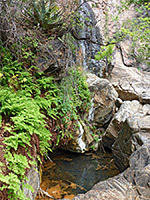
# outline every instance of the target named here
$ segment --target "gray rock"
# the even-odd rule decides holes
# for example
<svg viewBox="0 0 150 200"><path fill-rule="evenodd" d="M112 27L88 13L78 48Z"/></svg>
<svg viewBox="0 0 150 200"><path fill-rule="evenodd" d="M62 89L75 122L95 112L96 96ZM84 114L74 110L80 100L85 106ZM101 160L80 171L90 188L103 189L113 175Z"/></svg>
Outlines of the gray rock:
<svg viewBox="0 0 150 200"><path fill-rule="evenodd" d="M93 96L94 110L93 109L94 115L93 120L94 124L98 127L102 127L110 121L113 115L113 113L115 106L115 102L118 97L118 95L116 91L113 87L111 83L106 79L100 78L93 74L87 74L87 81L89 89Z"/></svg>
<svg viewBox="0 0 150 200"><path fill-rule="evenodd" d="M102 74L101 68L102 68L104 62L95 60L95 56L100 49L100 47L99 42L102 40L100 31L98 27L96 25L97 21L96 23L95 15L92 8L89 4L88 2L84 2L79 12L79 13L82 17L80 18L82 25L83 23L82 29L80 26L77 31L77 35L81 38L88 38L85 40L79 40L79 44L81 48L83 60L83 66L86 71L89 71L99 76L103 75ZM92 41L94 42L91 42Z"/></svg>
<svg viewBox="0 0 150 200"><path fill-rule="evenodd" d="M127 101L123 102L119 110L114 116L105 132L102 138L103 145L108 147L111 148L113 143L115 142L116 138L118 138L118 135L124 123L127 118L133 115L137 112L142 108L142 106L138 101L134 100L135 101Z"/></svg>
<svg viewBox="0 0 150 200"><path fill-rule="evenodd" d="M24 188L24 193L26 196L27 197L31 199L29 200L34 200L37 194L38 190L40 187L40 178L38 170L36 166L32 166L27 175L28 180L27 183L28 184L32 186L34 190L33 194L32 191L26 188Z"/></svg>
<svg viewBox="0 0 150 200"><path fill-rule="evenodd" d="M129 158L132 153L136 150L143 144L150 140L150 114L149 116L150 109L150 105L148 104L139 106L138 112L137 112L131 116L129 116L123 124L118 136L115 141L112 147L112 150L114 155L114 159L115 163L120 170L121 171L122 171L128 167L129 163Z"/></svg>
<svg viewBox="0 0 150 200"><path fill-rule="evenodd" d="M138 100L142 103L150 103L150 72L146 72L138 70L139 69L126 67L123 65L118 65L118 64L113 68L110 81L115 88L119 95L119 99L120 98L125 101L126 100Z"/></svg>
<svg viewBox="0 0 150 200"><path fill-rule="evenodd" d="M147 144L146 144L141 147L130 156L129 163L130 167L124 172L124 177L130 182L134 184L136 189L140 195L147 199L150 199L150 143L149 143Z"/></svg>
<svg viewBox="0 0 150 200"><path fill-rule="evenodd" d="M118 95L116 91L113 87L111 83L106 79L100 78L93 74L87 74L87 81L89 89L91 92L93 96L92 101L92 106L93 106L89 113L90 116L87 117L85 112L85 118L88 118L89 121L98 128L103 128L110 121L113 116L115 108L115 102L118 97ZM79 129L74 133L73 138L70 139L69 143L65 146L63 148L74 152L83 153L90 150L91 146L95 146L95 150L97 149L99 145L99 141L94 141L94 137L90 134L92 130L88 129L86 124L84 124L81 119L79 125Z"/></svg>

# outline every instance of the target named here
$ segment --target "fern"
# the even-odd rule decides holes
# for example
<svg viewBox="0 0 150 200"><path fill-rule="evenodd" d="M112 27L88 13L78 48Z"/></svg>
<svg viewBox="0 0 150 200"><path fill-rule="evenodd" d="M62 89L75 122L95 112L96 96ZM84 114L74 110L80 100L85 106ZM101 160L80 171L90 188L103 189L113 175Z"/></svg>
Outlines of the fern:
<svg viewBox="0 0 150 200"><path fill-rule="evenodd" d="M20 199L25 200L30 200L30 199L26 197L23 191L20 186L21 186L21 182L18 178L18 176L14 173L13 172L9 173L9 174L5 176L2 174L0 174L0 182L1 180L4 184L5 183L0 189L2 192L4 189L8 189L8 195L9 193L8 198L11 200L16 200ZM30 187L30 190L33 191L33 188Z"/></svg>
<svg viewBox="0 0 150 200"><path fill-rule="evenodd" d="M53 147L52 144L59 145L64 136L72 137L71 132L68 127L69 122L73 122L79 118L79 112L82 113L88 110L89 106L90 96L87 85L85 83L85 79L81 71L77 69L70 70L67 78L63 79L60 83L56 83L52 77L47 77L42 73L39 72L34 65L26 69L22 68L22 63L13 60L11 55L7 49L3 49L3 57L2 59L3 69L0 69L0 126L3 124L7 136L3 139L6 146L5 151L5 158L7 162L7 168L10 172L6 177L2 174L0 175L0 179L4 184L4 186L0 188L0 190L6 189L8 190L10 199L20 199L22 200L27 199L24 195L22 187L26 187L31 188L25 184L25 170L33 160L29 160L24 156L20 154L18 156L17 151L20 146L27 150L32 148L31 143L31 139L34 137L38 138L38 152L39 156L42 156ZM32 155L28 152L29 159L32 159ZM50 132L51 128L54 135Z"/></svg>
<svg viewBox="0 0 150 200"><path fill-rule="evenodd" d="M31 147L31 146L30 142L31 138L29 134L23 132L18 134L19 133L12 132L13 135L6 138L5 139L4 143L7 145L7 149L15 148L13 149L17 150L19 145L23 146L24 147L25 147L25 143L26 144Z"/></svg>

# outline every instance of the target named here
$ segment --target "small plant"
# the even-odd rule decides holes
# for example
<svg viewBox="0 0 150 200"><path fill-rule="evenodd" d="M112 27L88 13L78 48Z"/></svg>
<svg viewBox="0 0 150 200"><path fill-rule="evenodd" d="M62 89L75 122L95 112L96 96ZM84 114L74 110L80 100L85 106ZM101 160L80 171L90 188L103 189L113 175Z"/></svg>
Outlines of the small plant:
<svg viewBox="0 0 150 200"><path fill-rule="evenodd" d="M95 59L98 60L103 60L101 59L105 60L107 65L112 61L112 56L114 49L115 45L114 44L110 44L107 46L102 46L100 51L99 51L97 55L95 55Z"/></svg>
<svg viewBox="0 0 150 200"><path fill-rule="evenodd" d="M33 21L36 25L40 25L43 29L47 31L51 30L55 28L59 28L59 24L60 26L62 23L62 13L61 9L56 6L54 2L55 1L49 0L43 0L41 1L33 0L31 1L30 10L29 9L28 14Z"/></svg>

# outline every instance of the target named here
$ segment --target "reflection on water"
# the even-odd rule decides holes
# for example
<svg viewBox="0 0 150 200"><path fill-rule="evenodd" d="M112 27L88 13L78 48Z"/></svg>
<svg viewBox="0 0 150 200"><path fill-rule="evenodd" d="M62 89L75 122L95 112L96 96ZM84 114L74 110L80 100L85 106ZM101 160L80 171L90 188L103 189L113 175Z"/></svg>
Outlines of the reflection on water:
<svg viewBox="0 0 150 200"><path fill-rule="evenodd" d="M92 188L94 184L98 182L114 176L119 173L113 162L112 155L109 153L105 153L105 154L99 151L92 153L78 154L61 150L59 150L50 155L50 156L54 163L53 163L49 161L43 166L43 174L42 178L43 180L41 185L42 189L43 189L56 198L60 198L58 199L65 198L72 199L76 194L80 193L84 193Z"/></svg>

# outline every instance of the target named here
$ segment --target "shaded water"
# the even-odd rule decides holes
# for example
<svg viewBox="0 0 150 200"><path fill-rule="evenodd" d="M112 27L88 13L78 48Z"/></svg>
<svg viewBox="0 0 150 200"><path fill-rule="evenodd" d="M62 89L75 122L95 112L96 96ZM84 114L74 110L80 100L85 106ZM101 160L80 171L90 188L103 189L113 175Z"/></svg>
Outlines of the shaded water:
<svg viewBox="0 0 150 200"><path fill-rule="evenodd" d="M43 167L43 178L42 176L43 181L41 185L42 189L46 191L51 195L58 199L67 198L71 199L79 193L84 193L89 190L98 182L114 176L118 174L119 172L115 166L113 162L112 155L109 153L103 153L99 151L92 153L79 154L65 151L59 150L50 155L50 157L54 163L48 161ZM38 198L41 199L43 198Z"/></svg>

